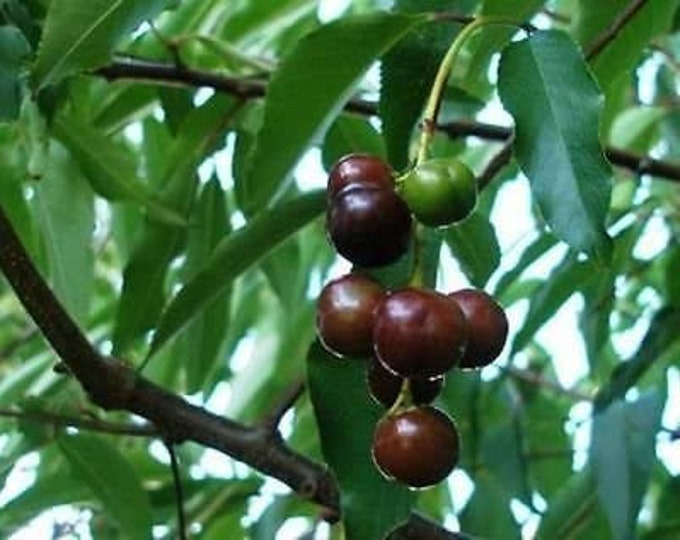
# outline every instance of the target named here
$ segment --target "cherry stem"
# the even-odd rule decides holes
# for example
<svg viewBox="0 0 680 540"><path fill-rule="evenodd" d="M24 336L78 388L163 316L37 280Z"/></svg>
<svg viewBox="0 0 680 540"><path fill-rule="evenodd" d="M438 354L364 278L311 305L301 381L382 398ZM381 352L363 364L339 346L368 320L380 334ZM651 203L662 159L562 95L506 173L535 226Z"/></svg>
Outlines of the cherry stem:
<svg viewBox="0 0 680 540"><path fill-rule="evenodd" d="M415 165L418 165L426 159L429 146L434 135L437 124L437 120L447 82L455 61L466 40L476 31L480 28L491 25L499 25L523 28L522 24L506 18L488 17L479 17L462 28L449 48L440 64L427 101L421 126L421 133Z"/></svg>
<svg viewBox="0 0 680 540"><path fill-rule="evenodd" d="M401 388L399 394L385 415L389 416L394 414L400 410L411 405L412 405L412 401L410 387L410 381L408 378L404 378L402 382Z"/></svg>

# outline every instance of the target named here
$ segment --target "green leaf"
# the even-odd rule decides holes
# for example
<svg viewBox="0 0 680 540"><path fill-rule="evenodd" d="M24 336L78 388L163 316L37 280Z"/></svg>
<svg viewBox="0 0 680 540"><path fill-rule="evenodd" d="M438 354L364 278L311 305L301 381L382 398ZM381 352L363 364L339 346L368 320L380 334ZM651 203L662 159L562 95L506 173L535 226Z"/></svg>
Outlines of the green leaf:
<svg viewBox="0 0 680 540"><path fill-rule="evenodd" d="M637 401L631 403L618 401L609 406L607 410L596 415L592 427L592 440L590 452L598 496L608 516L615 540L626 540L635 538L637 517L656 457L655 450L655 437L658 430L664 405L664 397L658 390L644 393Z"/></svg>
<svg viewBox="0 0 680 540"><path fill-rule="evenodd" d="M317 341L311 346L308 357L308 383L321 438L322 451L340 486L341 494L341 507L347 540L360 540L372 538L383 538L388 531L408 517L411 508L415 501L415 493L396 483L387 481L377 470L371 458L371 445L374 428L383 411L369 396L364 362L343 362L326 352Z"/></svg>
<svg viewBox="0 0 680 540"><path fill-rule="evenodd" d="M114 447L105 442L102 438L87 434L72 435L62 434L57 437L58 445L71 467L72 473L86 484L100 501L104 509L117 523L126 538L145 540L152 537L151 530L152 524L151 509L148 498L135 472L129 464Z"/></svg>
<svg viewBox="0 0 680 540"><path fill-rule="evenodd" d="M369 15L337 20L311 33L302 39L274 75L268 87L262 128L259 132L244 186L246 211L251 214L279 197L289 185L290 175L302 154L325 132L353 92L358 81L371 64L409 30L427 18L418 16L392 15L385 13L374 13Z"/></svg>
<svg viewBox="0 0 680 540"><path fill-rule="evenodd" d="M576 45L567 35L557 31L541 31L533 34L530 38L511 44L503 52L499 69L499 93L505 108L513 115L515 122L514 152L521 169L530 180L532 192L545 218L555 235L575 249L605 260L611 255L611 243L605 228L605 220L608 209L611 189L611 167L604 158L598 138L598 116L601 110L602 100L597 88Z"/></svg>
<svg viewBox="0 0 680 540"><path fill-rule="evenodd" d="M389 162L397 170L403 169L408 165L409 157L408 153L413 129L421 114L432 83L442 58L459 30L455 25L434 22L421 26L412 31L385 55L381 68L381 88L379 109ZM444 11L450 7L450 2L446 0L396 0L393 10L408 13L415 13Z"/></svg>
<svg viewBox="0 0 680 540"><path fill-rule="evenodd" d="M475 212L461 222L448 227L443 233L446 242L461 268L472 284L476 287L483 288L491 275L500 264L500 249L494 228L487 217L477 212Z"/></svg>
<svg viewBox="0 0 680 540"><path fill-rule="evenodd" d="M529 310L523 325L513 340L511 355L525 347L537 332L554 314L580 287L584 286L597 275L592 264L569 256L554 269L550 277L538 291L532 295Z"/></svg>
<svg viewBox="0 0 680 540"><path fill-rule="evenodd" d="M164 343L182 328L204 307L229 285L233 280L277 245L319 215L325 207L325 192L312 192L280 204L262 213L218 244L211 258L206 264L177 294L166 308L159 323L150 349L149 356L157 352Z"/></svg>
<svg viewBox="0 0 680 540"><path fill-rule="evenodd" d="M218 356L228 326L229 306L229 290L222 293L198 316L189 323L184 333L180 336L176 345L174 356L181 359L186 368L187 378L187 392L194 393L201 389ZM217 179L213 178L203 189L194 214L195 220L190 224L187 242L186 259L183 269L188 279L197 272L209 257L219 241L229 233L229 223L225 195Z"/></svg>
<svg viewBox="0 0 680 540"><path fill-rule="evenodd" d="M32 86L37 90L54 83L74 72L99 66L105 63L120 40L125 37L143 21L154 16L166 7L171 0L58 0L50 3L37 58L32 71Z"/></svg>
<svg viewBox="0 0 680 540"><path fill-rule="evenodd" d="M529 245L525 249L517 263L501 277L496 285L494 295L499 297L505 293L512 285L516 283L524 271L556 244L556 240L554 236L550 234L542 234Z"/></svg>
<svg viewBox="0 0 680 540"><path fill-rule="evenodd" d="M678 342L677 328L680 324L680 310L672 307L664 307L657 312L652 319L649 327L635 355L629 360L620 364L612 374L610 381L605 385L601 387L594 399L594 405L595 411L603 411L618 398L623 397L629 388L635 385L646 372L656 363L660 362L673 346L677 346Z"/></svg>
<svg viewBox="0 0 680 540"><path fill-rule="evenodd" d="M654 143L657 135L660 121L666 113L665 109L661 107L643 106L628 108L616 117L610 131L609 141L612 146L628 149L635 152L642 153L646 153Z"/></svg>
<svg viewBox="0 0 680 540"><path fill-rule="evenodd" d="M576 540L584 537L584 531L591 523L598 509L598 503L595 491L595 484L592 471L588 467L574 474L554 498L549 501L549 509L543 517L536 535L536 540ZM603 538L607 536L596 536Z"/></svg>
<svg viewBox="0 0 680 540"><path fill-rule="evenodd" d="M85 324L89 309L94 280L94 258L92 242L95 220L93 193L89 185L81 175L70 156L61 145L51 144L49 165L45 176L37 186L34 202L48 256L49 272L51 284L57 296L72 316L80 322Z"/></svg>
<svg viewBox="0 0 680 540"><path fill-rule="evenodd" d="M83 172L97 193L111 201L134 201L147 207L155 218L170 224L185 224L182 216L164 205L152 194L148 186L140 180L137 174L137 165L132 154L124 147L83 121L74 116L60 115L55 119L53 126L54 135L69 151L78 162Z"/></svg>
<svg viewBox="0 0 680 540"><path fill-rule="evenodd" d="M383 140L379 133L367 118L351 114L342 114L336 120L328 131L322 149L322 161L324 166L328 171L342 157L351 153L364 153L384 157L385 151Z"/></svg>
<svg viewBox="0 0 680 540"><path fill-rule="evenodd" d="M509 500L501 487L486 473L482 473L475 476L475 490L460 516L461 529L467 534L477 537L505 539L520 539L520 531L510 511Z"/></svg>
<svg viewBox="0 0 680 540"><path fill-rule="evenodd" d="M169 266L176 255L186 232L184 227L176 227L148 219L124 271L123 291L114 329L114 349L117 355L146 331L155 326L165 301L165 282ZM196 192L198 180L195 170L209 153L213 151L226 120L230 118L234 109L231 100L222 96L215 96L190 113L180 128L174 141L166 151L165 168L157 174L163 189L158 199L182 216L188 215Z"/></svg>
<svg viewBox="0 0 680 540"><path fill-rule="evenodd" d="M483 29L470 37L464 48L468 51L465 63L467 68L460 83L463 88L477 96L487 96L491 89L488 79L489 64L494 53L498 52L510 40L517 30L511 27L495 25L490 28ZM526 21L544 4L544 0L482 0L479 15L485 17L510 19L520 24Z"/></svg>
<svg viewBox="0 0 680 540"><path fill-rule="evenodd" d="M630 21L624 25L602 52L596 56L592 63L594 74L603 88L607 88L621 76L631 71L639 60L645 48L653 37L658 35L670 28L673 20L673 16L678 6L678 0L656 0L652 2L646 2ZM572 24L573 35L587 49L604 32L613 26L624 9L630 4L630 0L610 0L606 2L594 2L587 0L578 0Z"/></svg>
<svg viewBox="0 0 680 540"><path fill-rule="evenodd" d="M0 122L14 120L18 118L22 100L21 83L20 79L24 61L28 58L31 49L29 44L19 29L13 26L0 26Z"/></svg>

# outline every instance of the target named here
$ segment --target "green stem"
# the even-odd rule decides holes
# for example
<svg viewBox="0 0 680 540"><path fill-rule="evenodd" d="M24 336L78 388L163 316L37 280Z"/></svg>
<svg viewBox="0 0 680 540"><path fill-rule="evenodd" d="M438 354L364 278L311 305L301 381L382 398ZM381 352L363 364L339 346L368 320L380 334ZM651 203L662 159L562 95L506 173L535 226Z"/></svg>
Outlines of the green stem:
<svg viewBox="0 0 680 540"><path fill-rule="evenodd" d="M416 161L416 165L420 163L426 159L429 146L435 131L437 118L448 79L458 54L466 40L477 30L483 26L496 25L510 26L521 28L522 24L509 19L493 17L480 17L466 25L456 37L446 53L439 67L425 108L421 134Z"/></svg>

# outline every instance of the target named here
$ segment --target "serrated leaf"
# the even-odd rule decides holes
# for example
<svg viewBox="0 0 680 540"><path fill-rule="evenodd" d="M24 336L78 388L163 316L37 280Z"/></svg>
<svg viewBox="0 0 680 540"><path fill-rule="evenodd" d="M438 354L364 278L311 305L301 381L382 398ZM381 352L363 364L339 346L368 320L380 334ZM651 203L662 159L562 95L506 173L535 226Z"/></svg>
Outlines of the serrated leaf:
<svg viewBox="0 0 680 540"><path fill-rule="evenodd" d="M36 60L32 72L32 87L37 90L54 83L73 72L96 67L106 62L117 43L144 20L153 17L167 6L171 0L57 0L50 3Z"/></svg>
<svg viewBox="0 0 680 540"><path fill-rule="evenodd" d="M112 201L132 200L146 206L156 218L170 224L185 224L182 216L164 205L152 194L147 185L142 182L138 176L133 155L123 147L86 123L73 116L60 115L55 120L53 126L54 135L69 151L77 161L95 191L100 195Z"/></svg>
<svg viewBox="0 0 680 540"><path fill-rule="evenodd" d="M95 220L93 193L89 186L64 148L57 144L51 145L49 166L45 176L36 188L35 207L48 258L50 282L56 294L72 316L83 324L88 314L94 279L94 257L92 243Z"/></svg>
<svg viewBox="0 0 680 540"><path fill-rule="evenodd" d="M101 438L87 434L78 434L74 435L60 434L57 438L58 445L71 467L72 473L85 482L99 500L105 510L117 523L126 538L145 540L151 537L152 520L149 499L132 467L115 448L107 443Z"/></svg>
<svg viewBox="0 0 680 540"><path fill-rule="evenodd" d="M475 287L483 288L491 275L499 265L501 256L500 249L494 228L487 217L477 212L475 212L461 222L448 227L443 234L447 244L466 276Z"/></svg>
<svg viewBox="0 0 680 540"><path fill-rule="evenodd" d="M259 132L244 186L246 211L250 213L258 210L282 194L289 185L290 175L299 158L327 129L351 95L360 78L373 62L409 30L427 18L422 16L410 16L382 13L372 14L337 20L316 30L302 39L274 75L268 87L262 128Z"/></svg>
<svg viewBox="0 0 680 540"><path fill-rule="evenodd" d="M377 470L371 458L371 445L374 428L384 411L370 399L367 385L364 361L344 362L326 352L317 341L310 348L308 358L308 385L319 429L323 454L341 488L341 507L347 540L360 540L372 538L383 538L387 532L406 519L415 500L415 493L398 484L385 480Z"/></svg>
<svg viewBox="0 0 680 540"><path fill-rule="evenodd" d="M605 228L605 220L609 206L612 170L605 158L598 137L598 120L602 104L601 96L577 46L566 34L558 31L541 31L533 34L530 38L511 44L503 52L499 69L499 93L505 108L513 115L515 122L514 152L521 169L530 180L532 192L544 217L555 235L575 249L604 260L611 256L611 242Z"/></svg>
<svg viewBox="0 0 680 540"><path fill-rule="evenodd" d="M420 27L411 32L386 54L381 65L381 88L379 110L382 121L382 130L386 145L389 163L398 171L408 166L409 157L408 153L413 129L421 115L427 97L441 60L459 30L455 25L434 22ZM407 13L439 12L450 8L450 0L397 0L392 10Z"/></svg>
<svg viewBox="0 0 680 540"><path fill-rule="evenodd" d="M598 496L609 519L615 540L629 540L635 537L637 517L656 456L655 451L655 436L659 426L665 398L656 390L643 394L637 401L630 403L619 401L613 403L607 410L596 415L592 427L592 439L590 453Z"/></svg>
<svg viewBox="0 0 680 540"><path fill-rule="evenodd" d="M535 334L578 289L586 284L597 275L594 271L591 263L579 261L569 256L555 268L549 278L532 297L528 313L523 325L513 340L511 355L525 347Z"/></svg>
<svg viewBox="0 0 680 540"><path fill-rule="evenodd" d="M156 330L150 350L149 356L158 351L163 344L180 330L204 307L211 301L240 274L285 239L319 215L325 207L325 192L312 192L282 203L255 217L243 227L219 243L209 261L177 294L166 308Z"/></svg>

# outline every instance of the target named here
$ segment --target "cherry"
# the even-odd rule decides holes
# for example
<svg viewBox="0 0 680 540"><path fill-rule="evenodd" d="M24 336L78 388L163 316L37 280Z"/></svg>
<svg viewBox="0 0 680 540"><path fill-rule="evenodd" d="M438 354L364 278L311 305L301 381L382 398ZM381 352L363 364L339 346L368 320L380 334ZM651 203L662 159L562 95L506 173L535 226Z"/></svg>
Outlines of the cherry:
<svg viewBox="0 0 680 540"><path fill-rule="evenodd" d="M380 403L386 407L392 406L400 393L404 379L388 370L376 359L372 358L369 364L367 374L368 383L371 395ZM429 379L419 378L413 378L409 379L409 389L412 402L417 405L422 405L427 404L433 401L439 393L443 385L444 380L443 376Z"/></svg>
<svg viewBox="0 0 680 540"><path fill-rule="evenodd" d="M467 340L467 324L463 312L452 299L435 291L413 288L406 288L387 295L376 309L373 333L374 348L376 355L386 368L403 377L418 377L425 378L443 375L458 363L463 354Z"/></svg>
<svg viewBox="0 0 680 540"><path fill-rule="evenodd" d="M457 302L466 317L468 324L468 342L466 350L460 362L459 366L463 368L478 368L488 365L498 357L504 346L508 332L508 322L503 308L489 295L483 291L474 289L463 289L449 294L448 296Z"/></svg>
<svg viewBox="0 0 680 540"><path fill-rule="evenodd" d="M317 333L323 345L328 351L341 356L368 356L372 350L373 312L385 294L383 288L380 284L361 274L352 273L340 277L328 283L323 289L319 297L317 307Z"/></svg>
<svg viewBox="0 0 680 540"><path fill-rule="evenodd" d="M468 216L475 207L477 198L477 188L474 173L464 164L458 160L442 159L436 159L421 163L404 176L399 186L400 193L406 201L410 209L418 220L425 225L433 227L445 226L461 220Z"/></svg>
<svg viewBox="0 0 680 540"><path fill-rule="evenodd" d="M380 188L393 189L394 185L391 167L379 157L363 154L349 154L340 159L332 168L329 174L327 189L329 200L335 197L342 189L351 184L373 185Z"/></svg>
<svg viewBox="0 0 680 540"><path fill-rule="evenodd" d="M407 409L392 415L385 416L377 425L373 435L372 453L374 461L380 471L389 479L394 479L414 488L421 488L434 485L445 479L458 463L460 452L460 439L455 425L447 414L438 409L429 406Z"/></svg>
<svg viewBox="0 0 680 540"><path fill-rule="evenodd" d="M371 185L351 184L342 189L334 198L327 215L327 228L330 239L338 253L353 263L365 267L383 266L395 261L408 250L411 236L411 215L404 201L392 190Z"/></svg>

